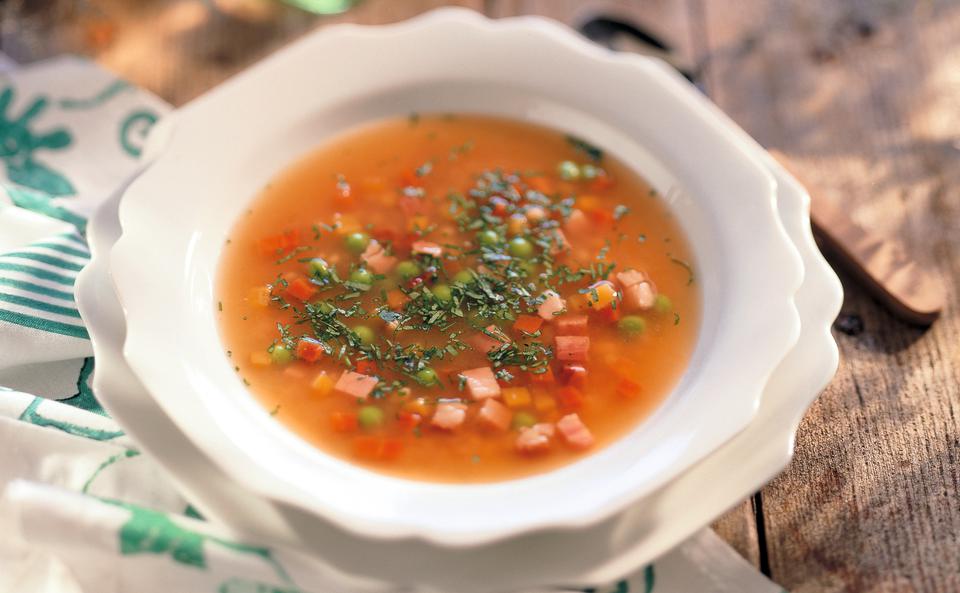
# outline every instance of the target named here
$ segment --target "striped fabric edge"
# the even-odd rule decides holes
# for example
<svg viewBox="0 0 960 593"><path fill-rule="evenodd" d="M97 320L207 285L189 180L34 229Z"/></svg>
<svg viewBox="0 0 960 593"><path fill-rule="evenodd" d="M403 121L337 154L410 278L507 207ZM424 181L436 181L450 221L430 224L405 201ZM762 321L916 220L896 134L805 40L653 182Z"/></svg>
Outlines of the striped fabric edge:
<svg viewBox="0 0 960 593"><path fill-rule="evenodd" d="M81 339L90 339L76 306L73 288L78 272L89 262L90 256L85 241L77 232L71 232L50 237L13 251L0 254L0 321L7 322L26 327Z"/></svg>

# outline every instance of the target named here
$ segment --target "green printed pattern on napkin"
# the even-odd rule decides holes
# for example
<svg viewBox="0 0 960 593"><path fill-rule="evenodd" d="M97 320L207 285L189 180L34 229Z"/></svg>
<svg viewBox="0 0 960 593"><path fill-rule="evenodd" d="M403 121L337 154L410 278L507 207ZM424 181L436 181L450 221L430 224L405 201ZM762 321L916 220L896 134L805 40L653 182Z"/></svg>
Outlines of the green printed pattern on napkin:
<svg viewBox="0 0 960 593"><path fill-rule="evenodd" d="M90 259L83 237L87 219L98 205L134 170L146 135L165 107L160 101L90 63L72 58L63 58L14 71L0 80L0 196L5 195L10 205L60 224L60 232L38 236L14 247L0 238L0 322L80 340L89 339L74 302L73 291L76 275Z"/></svg>

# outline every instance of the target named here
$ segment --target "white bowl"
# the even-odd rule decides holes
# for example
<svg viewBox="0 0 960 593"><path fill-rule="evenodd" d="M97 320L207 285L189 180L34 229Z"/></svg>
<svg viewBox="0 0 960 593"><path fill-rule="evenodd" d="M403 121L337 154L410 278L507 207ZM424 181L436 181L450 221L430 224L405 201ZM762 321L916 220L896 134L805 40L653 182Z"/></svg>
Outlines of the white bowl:
<svg viewBox="0 0 960 593"><path fill-rule="evenodd" d="M256 494L319 515L345 529L370 538L417 537L448 546L478 545L538 529L585 526L607 518L680 474L750 424L767 378L798 338L799 324L793 296L803 276L802 261L775 214L774 180L714 108L691 87L668 75L652 60L606 53L552 22L537 17L490 21L469 11L446 9L397 25L375 28L346 25L329 28L284 50L182 109L158 160L130 187L119 210L124 233L112 252L113 278L129 324L124 354L136 374L174 422L235 481ZM639 171L670 201L693 245L705 309L698 344L683 381L654 415L621 440L579 462L544 475L494 484L446 485L403 480L376 474L322 453L273 420L245 389L224 355L214 315L213 285L220 249L236 217L267 179L324 139L356 123L409 112L477 112L515 117L564 129L598 143Z"/></svg>
<svg viewBox="0 0 960 593"><path fill-rule="evenodd" d="M818 251L810 231L807 196L797 182L756 147L778 180L778 210L788 233L800 251L807 272L795 298L801 320L801 337L766 384L757 416L750 426L681 476L608 521L584 530L558 532L472 549L467 556L452 556L450 550L422 546L410 553L408 545L366 547L361 566L348 554L336 554L350 536L336 533L316 537L325 527L310 528L305 522L324 523L319 517L301 519L299 526L309 541L291 533L283 507L238 488L171 422L131 372L121 353L126 328L107 268L106 255L120 235L116 198L105 203L87 225L92 259L77 278L77 303L91 337L97 361L94 388L100 401L146 453L167 470L190 501L208 517L262 543L279 542L320 553L314 562L361 572L363 577L380 579L379 590L402 590L412 587L468 593L475 591L504 591L562 583L592 588L626 577L685 539L719 514L760 487L790 462L798 419L836 371L839 354L829 328L843 300L839 282ZM327 587L344 591L370 590L370 582L342 576ZM479 582L464 579L474 565L498 567ZM401 556L401 562L385 571L380 562L369 560L384 555Z"/></svg>

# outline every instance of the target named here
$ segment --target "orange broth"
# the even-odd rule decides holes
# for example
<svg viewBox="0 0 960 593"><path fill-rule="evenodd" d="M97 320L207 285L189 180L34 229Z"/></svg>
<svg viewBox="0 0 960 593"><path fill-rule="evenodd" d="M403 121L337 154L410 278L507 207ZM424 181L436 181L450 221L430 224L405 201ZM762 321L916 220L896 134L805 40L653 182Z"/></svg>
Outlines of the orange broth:
<svg viewBox="0 0 960 593"><path fill-rule="evenodd" d="M325 452L376 471L412 479L445 482L487 482L523 477L570 463L598 450L637 426L677 384L695 347L701 309L689 245L667 207L638 175L609 155L554 130L514 121L474 115L391 118L350 130L303 157L266 185L233 229L224 248L217 291L219 322L228 356L254 395L279 421ZM548 285L561 298L543 298Z"/></svg>

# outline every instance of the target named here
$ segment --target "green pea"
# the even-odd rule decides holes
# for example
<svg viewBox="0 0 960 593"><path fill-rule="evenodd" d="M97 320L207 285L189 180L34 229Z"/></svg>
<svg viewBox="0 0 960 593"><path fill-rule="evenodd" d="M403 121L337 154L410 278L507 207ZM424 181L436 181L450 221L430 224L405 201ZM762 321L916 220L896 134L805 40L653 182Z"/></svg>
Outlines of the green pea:
<svg viewBox="0 0 960 593"><path fill-rule="evenodd" d="M451 289L448 285L444 284L437 284L430 289L432 293L436 299L444 303L449 303L452 299L452 293Z"/></svg>
<svg viewBox="0 0 960 593"><path fill-rule="evenodd" d="M357 335L360 340L362 344L367 345L373 343L375 339L375 335L373 330L369 327L364 325L358 325L353 328L353 332Z"/></svg>
<svg viewBox="0 0 960 593"><path fill-rule="evenodd" d="M370 242L370 238L368 234L361 232L356 232L347 235L345 238L345 245L348 250L354 253L359 254L364 252Z"/></svg>
<svg viewBox="0 0 960 593"><path fill-rule="evenodd" d="M590 180L595 179L600 173L600 169L595 166L591 164L585 164L580 167L580 172L583 179Z"/></svg>
<svg viewBox="0 0 960 593"><path fill-rule="evenodd" d="M421 267L416 263L408 259L397 264L396 271L402 280L407 281L417 276L421 273Z"/></svg>
<svg viewBox="0 0 960 593"><path fill-rule="evenodd" d="M350 281L356 283L369 285L373 283L373 275L364 268L358 268L351 273L350 277Z"/></svg>
<svg viewBox="0 0 960 593"><path fill-rule="evenodd" d="M491 229L487 229L478 233L477 238L479 243L483 246L491 246L495 245L499 243L500 239L499 235L495 231Z"/></svg>
<svg viewBox="0 0 960 593"><path fill-rule="evenodd" d="M360 425L366 429L375 428L383 424L384 419L384 413L380 408L370 405L360 407L357 418Z"/></svg>
<svg viewBox="0 0 960 593"><path fill-rule="evenodd" d="M512 428L516 430L527 427L533 426L537 421L536 417L532 414L528 412L521 411L515 413L512 419Z"/></svg>
<svg viewBox="0 0 960 593"><path fill-rule="evenodd" d="M426 367L421 369L415 374L415 378L420 385L428 386L436 384L438 380L438 377L436 371L430 367Z"/></svg>
<svg viewBox="0 0 960 593"><path fill-rule="evenodd" d="M533 256L534 252L534 247L532 243L523 237L516 237L509 242L508 248L509 252L512 256L527 259Z"/></svg>
<svg viewBox="0 0 960 593"><path fill-rule="evenodd" d="M327 278L330 274L330 265L320 257L309 260L308 265L309 273L313 276L319 278Z"/></svg>
<svg viewBox="0 0 960 593"><path fill-rule="evenodd" d="M646 328L646 321L642 317L635 315L627 315L619 320L617 326L619 331L628 337L633 337L642 334Z"/></svg>
<svg viewBox="0 0 960 593"><path fill-rule="evenodd" d="M661 314L665 313L670 312L673 308L672 302L670 298L663 294L658 294L655 299L654 305L654 309L656 312Z"/></svg>
<svg viewBox="0 0 960 593"><path fill-rule="evenodd" d="M271 359L273 363L282 365L291 362L293 359L293 353L281 344L275 344L270 351Z"/></svg>
<svg viewBox="0 0 960 593"><path fill-rule="evenodd" d="M558 172L561 178L565 180L578 180L582 174L577 164L571 161L563 161L558 164Z"/></svg>
<svg viewBox="0 0 960 593"><path fill-rule="evenodd" d="M468 270L461 270L454 275L453 280L455 283L462 284L468 284L473 281L474 277L472 273Z"/></svg>

